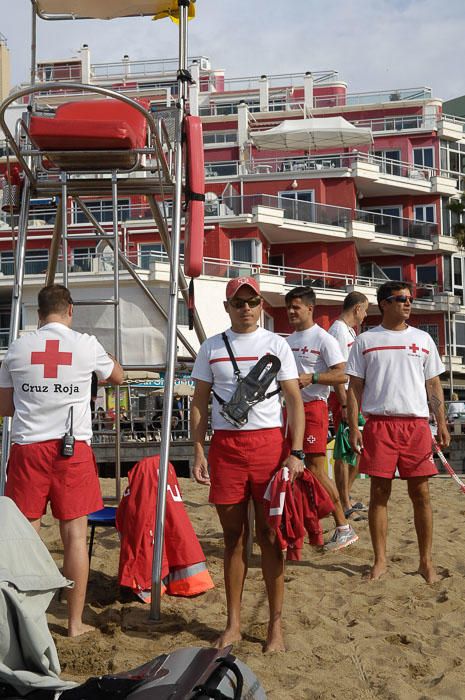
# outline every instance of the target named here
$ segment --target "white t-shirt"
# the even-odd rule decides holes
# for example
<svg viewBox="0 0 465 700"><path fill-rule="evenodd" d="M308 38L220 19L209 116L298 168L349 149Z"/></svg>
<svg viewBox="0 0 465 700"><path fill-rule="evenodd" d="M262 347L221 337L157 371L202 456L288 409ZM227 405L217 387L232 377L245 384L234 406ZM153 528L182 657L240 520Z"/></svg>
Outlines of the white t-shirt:
<svg viewBox="0 0 465 700"><path fill-rule="evenodd" d="M94 336L79 333L60 323L53 322L45 325L35 331L22 336L12 343L0 368L0 388L14 388L13 396L15 407L12 426L12 442L25 444L60 438L70 429L70 407L73 406L73 434L76 439L89 441L92 436L90 402L92 370L101 379L107 379L113 371L114 363Z"/></svg>
<svg viewBox="0 0 465 700"><path fill-rule="evenodd" d="M338 344L331 335L316 323L311 328L301 331L296 331L286 338L294 355L299 374L304 373L311 374L325 372L331 367L345 361ZM329 386L317 384L311 384L302 389L302 397L304 402L319 400L327 401L330 390Z"/></svg>
<svg viewBox="0 0 465 700"><path fill-rule="evenodd" d="M331 336L335 338L338 343L345 361L347 362L350 350L356 337L356 333L354 329L347 325L344 321L337 319L331 326L328 331ZM348 387L348 381L345 385L346 390ZM330 391L334 391L333 386Z"/></svg>
<svg viewBox="0 0 465 700"><path fill-rule="evenodd" d="M297 379L298 375L296 365L285 339L260 327L251 333L235 333L229 328L226 333L242 377L245 377L260 358L267 354L275 355L281 360L281 367L277 375L277 381ZM232 363L220 333L206 340L200 347L192 372L192 377L212 384L212 389L227 402L235 392L237 386ZM241 428L237 428L223 418L219 412L219 402L213 396L212 415L212 429L217 430L255 430L283 426L282 412L279 394L275 395L253 406L248 413L248 422ZM274 379L266 392L274 392L278 387Z"/></svg>
<svg viewBox="0 0 465 700"><path fill-rule="evenodd" d="M352 347L346 369L346 374L365 379L362 400L363 414L381 415L429 417L425 381L439 375L446 370L440 359L435 343L428 333L410 326L401 331L387 330L380 325L358 336Z"/></svg>

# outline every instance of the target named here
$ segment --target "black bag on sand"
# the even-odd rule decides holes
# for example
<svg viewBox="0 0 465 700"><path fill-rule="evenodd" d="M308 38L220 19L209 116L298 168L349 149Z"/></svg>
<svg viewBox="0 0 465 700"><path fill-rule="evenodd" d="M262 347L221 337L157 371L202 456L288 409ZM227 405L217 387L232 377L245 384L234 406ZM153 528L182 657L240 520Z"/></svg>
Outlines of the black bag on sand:
<svg viewBox="0 0 465 700"><path fill-rule="evenodd" d="M259 681L250 668L230 653L231 646L221 650L210 648L187 647L168 654L164 654L135 669L117 674L90 678L84 684L65 691L58 696L52 691L34 691L26 696L27 700L52 700L58 697L62 700L203 700L210 698L217 700L266 700L266 695ZM0 694L0 698L20 698L14 693L10 695Z"/></svg>

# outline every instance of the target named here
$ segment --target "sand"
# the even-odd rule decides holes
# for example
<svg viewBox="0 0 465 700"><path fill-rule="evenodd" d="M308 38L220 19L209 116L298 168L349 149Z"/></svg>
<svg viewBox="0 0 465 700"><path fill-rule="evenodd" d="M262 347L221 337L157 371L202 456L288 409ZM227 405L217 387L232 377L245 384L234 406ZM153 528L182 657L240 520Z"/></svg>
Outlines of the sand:
<svg viewBox="0 0 465 700"><path fill-rule="evenodd" d="M463 681L465 652L464 533L465 498L450 479L436 478L431 483L435 522L434 556L441 580L429 587L415 572L418 564L412 514L404 483L395 481L391 500L388 550L390 562L388 575L375 583L362 580L372 556L367 522L354 523L361 540L341 553L323 554L305 544L303 562L286 565L285 629L288 652L269 656L261 652L267 624L267 609L258 553L254 546L243 602L243 641L234 647L234 653L254 670L271 700L290 699L332 700L344 698L402 700L464 699ZM149 608L117 585L118 539L114 529L97 529L84 619L98 630L75 640L65 637L66 604L54 599L49 610L49 624L58 649L64 678L81 681L92 675L125 670L179 647L210 645L222 629L226 616L222 567L222 536L214 509L207 502L207 490L186 479L179 479L186 506L203 547L216 588L194 599L162 597L162 621L156 624L148 620ZM57 524L47 515L42 534L58 564L62 555ZM354 494L365 501L368 497L369 480L357 480ZM110 480L102 480L105 493L112 489ZM323 525L330 530L329 519Z"/></svg>

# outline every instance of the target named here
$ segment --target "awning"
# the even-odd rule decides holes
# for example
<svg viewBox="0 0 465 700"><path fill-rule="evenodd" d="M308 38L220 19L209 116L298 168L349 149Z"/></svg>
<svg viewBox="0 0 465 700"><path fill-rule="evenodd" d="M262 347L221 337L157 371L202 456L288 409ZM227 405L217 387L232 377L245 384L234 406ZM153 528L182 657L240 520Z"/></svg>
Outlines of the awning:
<svg viewBox="0 0 465 700"><path fill-rule="evenodd" d="M46 19L60 18L64 19L68 17L76 19L82 18L95 19L111 19L119 17L140 16L153 16L155 20L167 17L175 18L179 17L178 0L31 0L36 10L37 14ZM195 0L191 0L188 13L189 17L193 17L195 13Z"/></svg>
<svg viewBox="0 0 465 700"><path fill-rule="evenodd" d="M252 132L250 137L254 145L261 150L291 150L295 151L350 147L360 145L370 145L373 141L372 133L370 128L356 127L342 117L331 117L327 118L313 118L294 120L285 120L276 127L263 131Z"/></svg>

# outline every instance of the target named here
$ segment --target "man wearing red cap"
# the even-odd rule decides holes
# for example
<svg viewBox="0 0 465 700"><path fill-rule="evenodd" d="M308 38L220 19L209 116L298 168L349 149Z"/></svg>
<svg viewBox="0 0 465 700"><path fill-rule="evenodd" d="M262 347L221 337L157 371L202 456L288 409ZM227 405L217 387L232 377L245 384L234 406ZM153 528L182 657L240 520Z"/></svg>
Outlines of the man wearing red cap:
<svg viewBox="0 0 465 700"><path fill-rule="evenodd" d="M304 470L303 457L304 411L298 383L297 369L291 350L283 338L258 326L263 304L258 283L253 277L242 277L228 281L224 306L231 320L231 326L226 332L207 339L200 348L192 373L196 386L191 408L191 429L194 446L194 461L193 474L198 483L210 485L210 501L215 504L223 530L225 547L224 571L228 616L226 628L215 643L217 647L222 648L241 639L240 620L241 599L247 571L248 503L251 498L254 504L257 539L262 552L262 569L268 596L270 615L265 651L283 651L284 645L281 623L284 586L284 561L276 535L267 523L263 502L266 487L273 473L284 465L289 468L291 480ZM266 354L280 359L280 368L264 399L250 408L245 425L232 425L226 416L225 405L235 393L239 382ZM293 437L290 455L284 438L281 404L277 392L278 381L285 400ZM204 443L207 426L209 400L213 391L212 426L214 432L207 461L204 451ZM241 374L238 378L234 363Z"/></svg>

